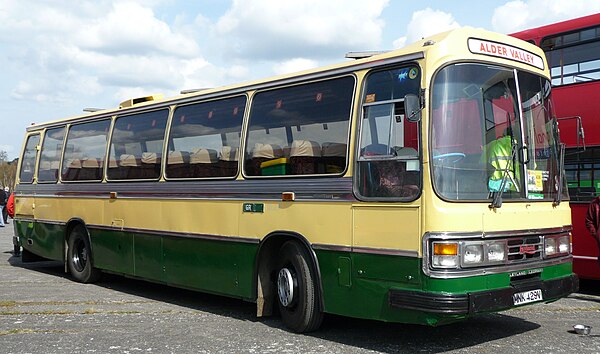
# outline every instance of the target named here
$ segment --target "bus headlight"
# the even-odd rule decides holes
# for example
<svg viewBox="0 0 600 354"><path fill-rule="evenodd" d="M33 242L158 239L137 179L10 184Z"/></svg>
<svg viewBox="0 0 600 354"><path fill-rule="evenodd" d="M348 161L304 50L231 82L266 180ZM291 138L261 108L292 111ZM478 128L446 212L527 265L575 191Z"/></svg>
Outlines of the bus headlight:
<svg viewBox="0 0 600 354"><path fill-rule="evenodd" d="M546 256L553 256L557 253L556 244L556 239L552 238L546 238L545 241L545 248L544 246Z"/></svg>
<svg viewBox="0 0 600 354"><path fill-rule="evenodd" d="M487 250L487 258L490 263L493 263L504 262L506 257L506 247L504 242L500 243L496 242L498 243L492 243L488 245Z"/></svg>
<svg viewBox="0 0 600 354"><path fill-rule="evenodd" d="M507 254L506 251L506 243L498 241L460 241L460 247L462 258L462 266L466 267L483 266L502 263L506 261Z"/></svg>
<svg viewBox="0 0 600 354"><path fill-rule="evenodd" d="M483 244L467 244L464 246L463 261L463 265L472 265L481 264L483 260Z"/></svg>
<svg viewBox="0 0 600 354"><path fill-rule="evenodd" d="M458 242L433 242L432 266L438 268L458 268L459 263L458 250Z"/></svg>
<svg viewBox="0 0 600 354"><path fill-rule="evenodd" d="M570 237L567 235L560 236L546 236L544 239L544 258L562 256L567 255L571 252L570 241Z"/></svg>
<svg viewBox="0 0 600 354"><path fill-rule="evenodd" d="M570 242L569 237L565 236L559 238L558 251L560 253L569 253L570 251Z"/></svg>

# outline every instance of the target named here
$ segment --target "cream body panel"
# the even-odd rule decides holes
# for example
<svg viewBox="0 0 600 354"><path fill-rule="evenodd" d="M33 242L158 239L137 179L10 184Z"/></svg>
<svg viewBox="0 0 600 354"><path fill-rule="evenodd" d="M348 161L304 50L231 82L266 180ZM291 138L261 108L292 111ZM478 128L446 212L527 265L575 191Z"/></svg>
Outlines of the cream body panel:
<svg viewBox="0 0 600 354"><path fill-rule="evenodd" d="M353 209L353 246L361 248L391 249L396 250L417 252L419 248L421 232L420 217L421 209L419 205L414 205L398 203L394 205L367 205L355 206Z"/></svg>
<svg viewBox="0 0 600 354"><path fill-rule="evenodd" d="M274 231L291 231L299 234L306 238L310 243L327 244L343 246L351 246L352 209L350 203L338 202L311 202L305 201L275 202L247 201L255 203L264 203L264 213L242 212L242 203L240 203L238 211L240 218L240 237L261 238Z"/></svg>
<svg viewBox="0 0 600 354"><path fill-rule="evenodd" d="M551 202L515 202L505 201L500 208L493 209L489 208L490 202L467 203L455 202L447 202L433 196L431 203L432 207L427 209L425 216L425 232L491 232L511 230L526 230L563 227L571 224L568 202L563 202L555 208Z"/></svg>
<svg viewBox="0 0 600 354"><path fill-rule="evenodd" d="M15 199L15 217L26 218L34 218L34 212L35 206L33 197L19 197Z"/></svg>

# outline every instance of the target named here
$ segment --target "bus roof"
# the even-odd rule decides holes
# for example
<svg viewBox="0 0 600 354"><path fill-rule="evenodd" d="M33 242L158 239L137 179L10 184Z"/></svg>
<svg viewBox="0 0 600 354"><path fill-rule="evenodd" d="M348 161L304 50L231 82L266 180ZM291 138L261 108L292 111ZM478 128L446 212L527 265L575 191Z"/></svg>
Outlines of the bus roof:
<svg viewBox="0 0 600 354"><path fill-rule="evenodd" d="M468 58L476 60L483 60L484 53L471 50L469 39L481 39L488 43L505 44L512 48L521 49L538 57L542 60L543 67L537 70L546 70L545 58L542 51L536 46L513 37L489 31L467 27L463 27L424 38L402 48L365 58L284 75L216 88L204 89L199 91L163 99L161 95L154 95L153 99L145 100L139 99L140 103L134 104L137 99L131 99L123 102L133 102L127 105L38 124L32 124L26 131L33 131L56 125L61 125L75 121L79 122L112 116L118 114L127 114L143 107L147 109L155 107L164 107L171 104L177 104L238 94L253 90L262 89L313 79L348 73L380 66L389 65L422 59L427 56L431 60L427 65L434 68L444 62ZM504 62L514 66L525 67L536 70L521 60L511 60L489 53L484 57L489 60ZM457 47L458 42L465 44Z"/></svg>
<svg viewBox="0 0 600 354"><path fill-rule="evenodd" d="M557 34L581 29L589 27L598 26L600 23L600 13L577 18L538 27L529 29L511 34L509 35L511 36L525 40L532 40L539 44L543 38Z"/></svg>

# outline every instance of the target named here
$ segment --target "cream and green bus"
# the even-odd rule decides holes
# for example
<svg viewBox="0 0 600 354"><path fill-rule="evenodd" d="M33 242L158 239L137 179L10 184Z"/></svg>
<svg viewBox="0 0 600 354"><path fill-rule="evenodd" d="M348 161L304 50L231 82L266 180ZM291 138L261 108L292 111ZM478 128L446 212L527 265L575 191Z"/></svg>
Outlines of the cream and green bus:
<svg viewBox="0 0 600 354"><path fill-rule="evenodd" d="M190 93L167 99L155 95L123 101L119 107L28 127L20 159L16 195L15 235L23 248L23 261L41 257L62 262L75 280L86 283L95 281L104 272L256 302L257 316L279 315L292 332L316 331L326 313L384 321L438 325L531 303L554 301L577 290L579 281L572 272L570 215L557 122L553 112L549 71L542 50L518 39L466 27L427 38L401 49L318 69L258 81ZM509 144L503 156L497 149L500 138Z"/></svg>

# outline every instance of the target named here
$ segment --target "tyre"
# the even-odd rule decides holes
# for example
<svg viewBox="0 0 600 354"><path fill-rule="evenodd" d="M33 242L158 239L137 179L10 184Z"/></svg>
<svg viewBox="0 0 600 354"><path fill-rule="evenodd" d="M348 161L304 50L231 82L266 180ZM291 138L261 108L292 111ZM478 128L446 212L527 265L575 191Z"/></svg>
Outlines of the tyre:
<svg viewBox="0 0 600 354"><path fill-rule="evenodd" d="M86 229L82 226L76 226L70 233L67 243L68 247L67 254L67 262L69 271L75 280L82 283L91 283L96 281L100 278L101 272L92 266L91 250L89 238Z"/></svg>
<svg viewBox="0 0 600 354"><path fill-rule="evenodd" d="M21 254L21 247L18 238L15 236L13 236L13 255L16 256L20 256Z"/></svg>
<svg viewBox="0 0 600 354"><path fill-rule="evenodd" d="M275 280L277 292L278 305L284 325L293 331L298 333L314 331L319 328L323 319L323 315L321 311L318 291L316 285L317 277L314 270L310 266L310 258L305 248L297 242L293 241L287 241L281 248L279 254L279 261Z"/></svg>

